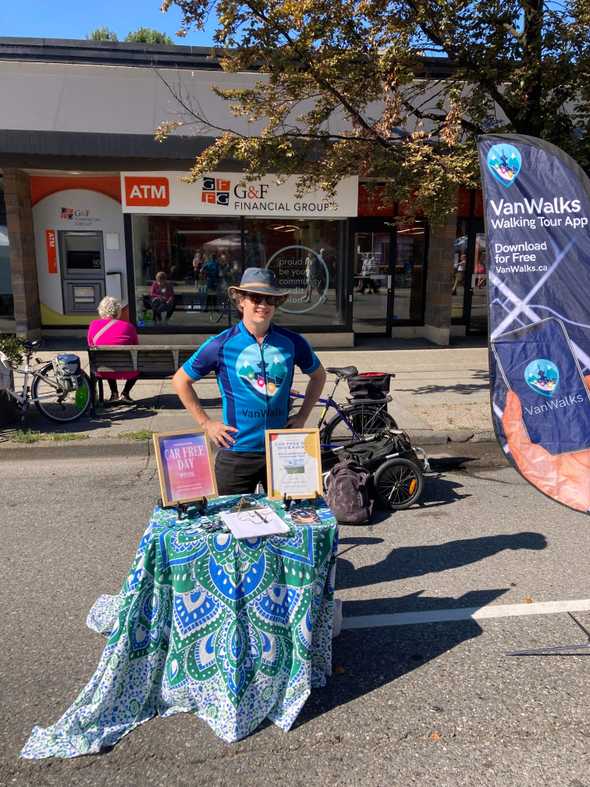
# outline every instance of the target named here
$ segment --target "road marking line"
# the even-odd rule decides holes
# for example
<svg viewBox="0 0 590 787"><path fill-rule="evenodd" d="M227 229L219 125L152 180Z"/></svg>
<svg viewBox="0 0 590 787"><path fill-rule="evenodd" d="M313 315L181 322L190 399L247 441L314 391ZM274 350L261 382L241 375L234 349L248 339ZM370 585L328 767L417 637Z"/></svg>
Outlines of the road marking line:
<svg viewBox="0 0 590 787"><path fill-rule="evenodd" d="M490 605L479 607L456 608L362 616L344 617L342 625L342 629L356 629L446 622L473 619L477 620L534 615L555 614L563 612L581 612L590 610L590 599L558 601L497 605Z"/></svg>

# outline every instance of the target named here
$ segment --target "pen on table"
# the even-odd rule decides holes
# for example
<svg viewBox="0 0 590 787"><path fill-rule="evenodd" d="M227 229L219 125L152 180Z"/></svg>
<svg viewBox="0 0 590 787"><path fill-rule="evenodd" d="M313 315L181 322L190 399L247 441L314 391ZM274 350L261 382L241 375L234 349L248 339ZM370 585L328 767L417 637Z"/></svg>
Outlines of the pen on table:
<svg viewBox="0 0 590 787"><path fill-rule="evenodd" d="M255 510L256 515L265 523L269 522L268 521L265 517L262 516L258 510Z"/></svg>

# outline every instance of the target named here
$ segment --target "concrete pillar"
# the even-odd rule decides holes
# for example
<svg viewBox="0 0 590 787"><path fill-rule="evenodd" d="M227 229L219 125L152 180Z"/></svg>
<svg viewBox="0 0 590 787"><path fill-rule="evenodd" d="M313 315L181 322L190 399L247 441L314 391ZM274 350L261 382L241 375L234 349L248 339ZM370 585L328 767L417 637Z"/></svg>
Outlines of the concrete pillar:
<svg viewBox="0 0 590 787"><path fill-rule="evenodd" d="M41 335L41 325L39 296L29 178L24 172L14 169L3 169L3 177L9 241L12 284L14 301L14 309L17 334L26 338L35 338Z"/></svg>
<svg viewBox="0 0 590 787"><path fill-rule="evenodd" d="M452 306L452 290L454 243L456 236L456 213L454 212L446 218L445 223L431 226L430 235L427 279L424 336L435 344L446 345L450 344L450 337Z"/></svg>

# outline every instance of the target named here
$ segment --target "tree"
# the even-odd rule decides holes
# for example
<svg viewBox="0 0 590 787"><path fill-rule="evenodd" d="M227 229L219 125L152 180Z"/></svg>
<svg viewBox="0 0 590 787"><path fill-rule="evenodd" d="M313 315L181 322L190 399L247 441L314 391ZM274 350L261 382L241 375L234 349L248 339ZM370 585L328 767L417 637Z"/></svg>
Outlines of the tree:
<svg viewBox="0 0 590 787"><path fill-rule="evenodd" d="M164 0L163 11L176 4L183 14L183 34L193 26L202 29L213 10L218 14L214 42L225 49L221 66L227 71L258 71L262 77L249 89L215 90L230 102L234 114L262 124L262 130L249 136L220 128L215 142L196 158L190 177L218 168L222 160L235 159L244 163L248 177L273 172L284 175L301 173L300 189L321 186L330 192L341 177L355 173L367 178L388 179L387 188L390 198L409 201L412 207L436 216L454 204L453 195L458 185L477 186L478 176L475 138L485 132L516 132L541 137L562 147L588 169L590 165L590 0L303 0ZM208 125L201 112L187 104L191 122ZM163 138L180 122L168 122L158 128L157 138Z"/></svg>
<svg viewBox="0 0 590 787"><path fill-rule="evenodd" d="M117 42L118 40L117 34L113 31L106 27L101 27L92 31L88 34L87 39L95 41L108 41Z"/></svg>
<svg viewBox="0 0 590 787"><path fill-rule="evenodd" d="M172 39L166 34L151 28L140 27L135 31L128 34L125 39L126 42L135 42L158 45L172 45L173 43Z"/></svg>

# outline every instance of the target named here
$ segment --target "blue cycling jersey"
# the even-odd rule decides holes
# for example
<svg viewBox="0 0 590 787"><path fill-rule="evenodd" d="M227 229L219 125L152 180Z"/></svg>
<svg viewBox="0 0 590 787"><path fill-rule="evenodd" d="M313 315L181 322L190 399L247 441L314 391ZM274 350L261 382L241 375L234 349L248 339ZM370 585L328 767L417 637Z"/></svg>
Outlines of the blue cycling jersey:
<svg viewBox="0 0 590 787"><path fill-rule="evenodd" d="M265 428L283 428L287 425L289 398L295 364L304 372L310 374L318 368L320 361L306 340L298 334L272 324L261 345L246 328L242 321L203 343L195 353L181 367L191 379L198 380L209 373L215 372L222 399L224 424L238 428L232 451L265 451Z"/></svg>

